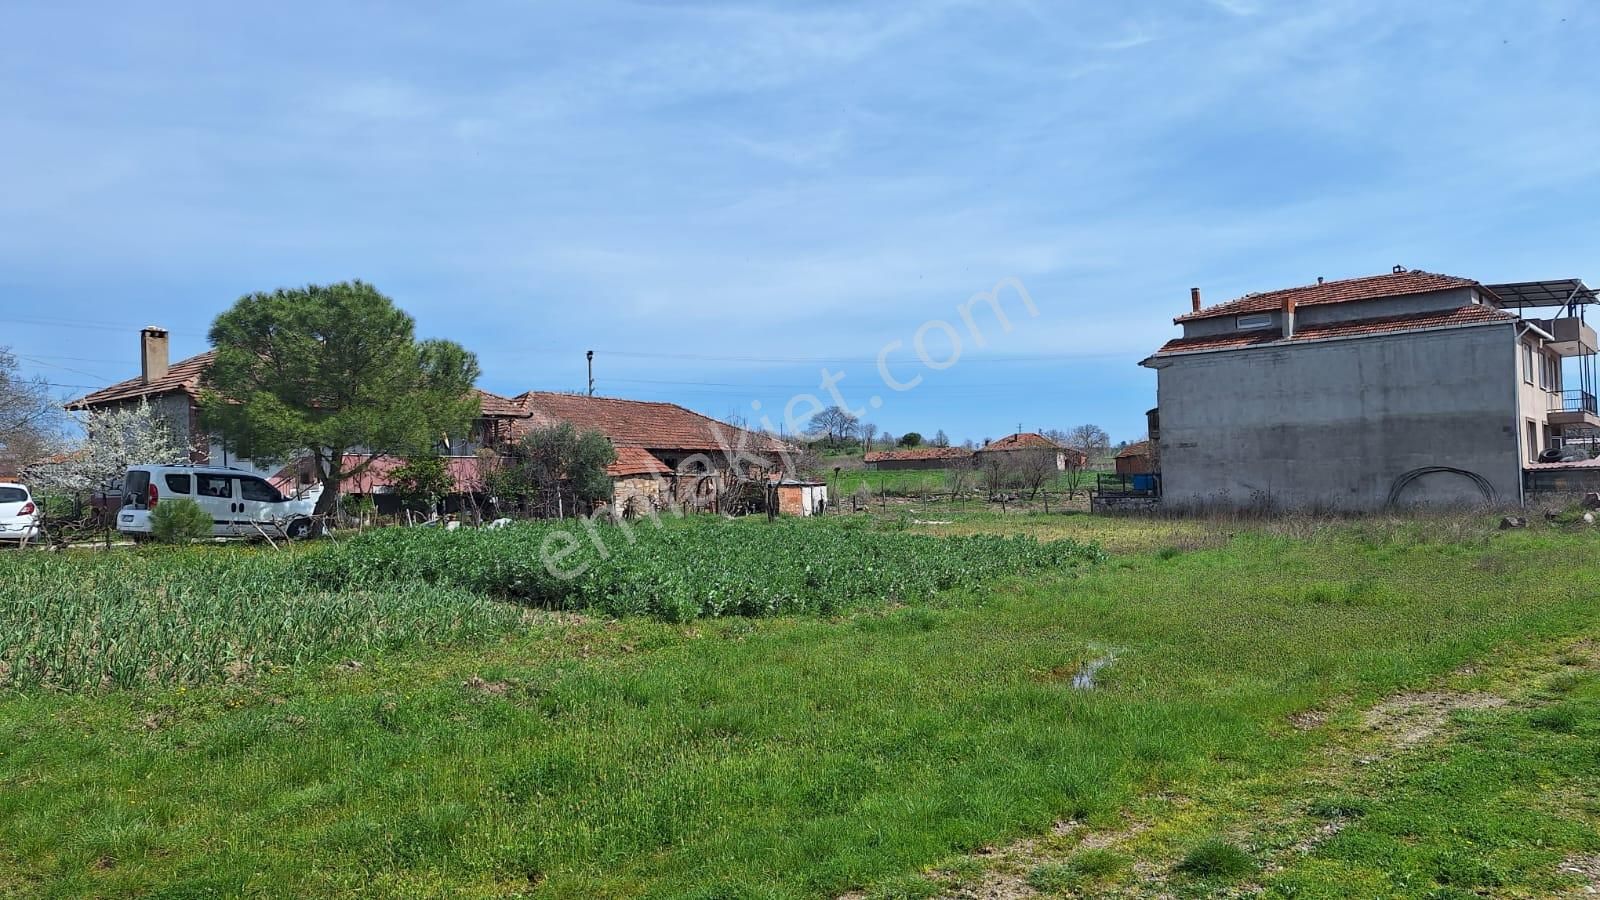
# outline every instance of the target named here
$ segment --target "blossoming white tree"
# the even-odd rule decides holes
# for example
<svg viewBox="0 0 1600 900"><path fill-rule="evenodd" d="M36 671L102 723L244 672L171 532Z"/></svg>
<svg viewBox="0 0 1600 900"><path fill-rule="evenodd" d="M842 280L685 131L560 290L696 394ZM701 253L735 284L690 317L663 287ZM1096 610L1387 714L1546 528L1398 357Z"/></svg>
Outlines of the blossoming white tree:
<svg viewBox="0 0 1600 900"><path fill-rule="evenodd" d="M57 461L37 465L28 471L29 480L40 487L68 493L80 493L100 489L123 474L131 464L180 464L188 461L188 451L179 441L168 424L148 403L111 410L89 412L81 420L85 436L80 446Z"/></svg>

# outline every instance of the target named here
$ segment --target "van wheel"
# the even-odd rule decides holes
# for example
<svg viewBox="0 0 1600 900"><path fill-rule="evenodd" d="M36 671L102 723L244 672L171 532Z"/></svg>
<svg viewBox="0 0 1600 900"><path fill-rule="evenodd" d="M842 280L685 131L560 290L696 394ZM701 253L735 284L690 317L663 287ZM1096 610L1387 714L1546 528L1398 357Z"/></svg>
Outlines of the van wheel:
<svg viewBox="0 0 1600 900"><path fill-rule="evenodd" d="M303 539L312 536L314 522L308 518L298 518L289 522L284 529L285 536L293 540Z"/></svg>

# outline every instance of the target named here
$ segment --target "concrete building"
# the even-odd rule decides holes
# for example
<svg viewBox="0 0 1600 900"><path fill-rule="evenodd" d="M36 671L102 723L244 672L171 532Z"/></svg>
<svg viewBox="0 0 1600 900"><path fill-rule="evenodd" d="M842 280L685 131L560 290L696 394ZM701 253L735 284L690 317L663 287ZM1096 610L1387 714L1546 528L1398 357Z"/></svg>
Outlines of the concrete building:
<svg viewBox="0 0 1600 900"><path fill-rule="evenodd" d="M1600 427L1595 398L1595 332L1582 318L1595 293L1578 280L1492 284L1396 267L1391 273L1255 294L1206 308L1194 289L1189 312L1174 319L1184 332L1141 363L1157 371L1159 424L1157 455L1166 505L1367 510L1391 505L1488 503L1517 504L1525 498L1525 474L1549 448L1589 441Z"/></svg>

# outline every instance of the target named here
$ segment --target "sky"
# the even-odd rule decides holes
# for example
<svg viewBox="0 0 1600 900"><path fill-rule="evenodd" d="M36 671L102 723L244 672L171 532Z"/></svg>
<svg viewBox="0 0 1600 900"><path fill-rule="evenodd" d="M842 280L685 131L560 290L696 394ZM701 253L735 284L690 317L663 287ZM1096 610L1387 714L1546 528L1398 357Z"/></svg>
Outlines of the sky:
<svg viewBox="0 0 1600 900"><path fill-rule="evenodd" d="M1492 281L1571 277L1600 281L1600 80L1593 62L1600 6L1586 0L1271 3L1266 0L852 3L707 2L214 4L9 2L0 12L0 340L66 398L138 373L137 329L153 323L172 330L174 359L204 350L210 319L247 292L363 278L416 318L419 336L454 339L478 354L487 391L584 390L586 350L594 350L597 394L667 401L788 431L837 398L888 433L945 431L956 442L1094 422L1122 441L1142 436L1156 380L1136 363L1171 336L1195 286L1208 301L1404 266Z"/></svg>

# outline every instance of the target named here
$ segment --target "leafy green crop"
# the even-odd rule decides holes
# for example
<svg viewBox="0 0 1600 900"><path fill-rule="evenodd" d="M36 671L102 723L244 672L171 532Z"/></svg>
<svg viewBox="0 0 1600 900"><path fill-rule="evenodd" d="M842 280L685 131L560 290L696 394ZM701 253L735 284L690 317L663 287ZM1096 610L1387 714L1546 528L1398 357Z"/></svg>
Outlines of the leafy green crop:
<svg viewBox="0 0 1600 900"><path fill-rule="evenodd" d="M835 523L733 522L707 519L651 525L586 527L569 522L521 525L501 530L386 529L285 553L250 547L149 547L136 551L0 554L0 687L97 688L152 683L192 683L365 650L471 641L517 628L526 618L520 604L683 621L702 616L831 613L868 602L921 600L947 588L969 586L1003 575L1097 560L1099 551L1068 541L1041 544L1029 538L973 537L947 539L853 528ZM582 573L565 579L544 564L546 542L571 551L559 561L562 570Z"/></svg>
<svg viewBox="0 0 1600 900"><path fill-rule="evenodd" d="M497 530L444 532L419 529L389 529L370 533L303 558L299 569L308 582L328 586L422 581L450 585L551 608L588 609L615 615L647 615L674 621L733 615L830 614L870 601L918 601L946 589L972 586L999 576L1072 566L1101 558L1098 550L1072 541L1038 542L1030 538L987 535L941 538L802 521L736 522L701 519L655 525L648 522L627 526L537 523Z"/></svg>

